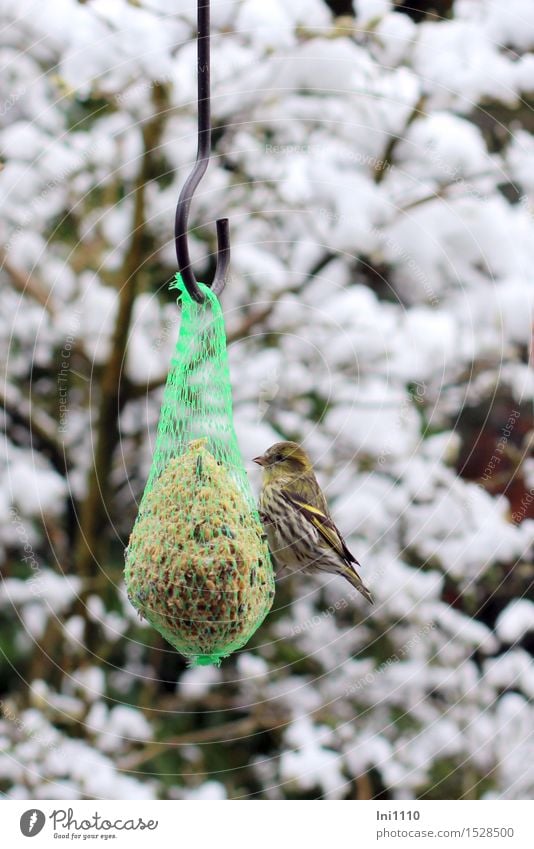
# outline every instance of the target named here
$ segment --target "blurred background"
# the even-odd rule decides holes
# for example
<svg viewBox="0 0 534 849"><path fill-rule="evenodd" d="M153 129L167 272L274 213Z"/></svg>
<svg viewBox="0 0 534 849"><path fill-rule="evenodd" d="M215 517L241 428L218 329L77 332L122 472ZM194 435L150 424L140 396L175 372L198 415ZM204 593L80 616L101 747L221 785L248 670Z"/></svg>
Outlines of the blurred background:
<svg viewBox="0 0 534 849"><path fill-rule="evenodd" d="M438 0L405 3L388 0L212 0L214 161L193 202L191 243L197 277L212 280L216 217L230 217L233 252L231 278L222 297L228 335L238 437L255 486L259 484L250 459L282 437L303 441L376 602L372 609L335 576L279 580L273 611L248 646L218 668L190 668L130 607L122 583L123 554L148 472L164 383L181 316L168 286L176 270L173 236L175 204L196 151L196 2L183 0L49 0L1 0L3 90L0 100L0 319L2 426L0 509L0 790L6 798L517 799L534 794L534 621L532 547L534 536L534 374L530 365L534 292L534 10L528 0Z"/></svg>

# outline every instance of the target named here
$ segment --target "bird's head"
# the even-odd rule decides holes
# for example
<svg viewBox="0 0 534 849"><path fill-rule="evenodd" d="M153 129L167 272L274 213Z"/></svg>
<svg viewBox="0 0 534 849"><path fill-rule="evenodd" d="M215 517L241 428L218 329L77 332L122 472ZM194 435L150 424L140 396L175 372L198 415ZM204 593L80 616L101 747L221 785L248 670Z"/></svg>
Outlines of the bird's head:
<svg viewBox="0 0 534 849"><path fill-rule="evenodd" d="M284 477L290 479L304 475L312 470L312 464L307 454L301 446L294 442L288 441L276 443L272 446L261 456L254 458L254 462L263 467L265 480L270 480Z"/></svg>

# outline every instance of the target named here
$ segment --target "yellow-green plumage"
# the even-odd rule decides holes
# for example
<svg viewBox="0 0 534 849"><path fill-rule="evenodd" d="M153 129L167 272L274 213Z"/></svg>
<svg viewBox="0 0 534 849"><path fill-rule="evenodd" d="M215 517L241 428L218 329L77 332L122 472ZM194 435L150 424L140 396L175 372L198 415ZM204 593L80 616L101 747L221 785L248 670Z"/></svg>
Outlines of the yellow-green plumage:
<svg viewBox="0 0 534 849"><path fill-rule="evenodd" d="M260 499L260 512L274 560L280 570L309 572L320 571L341 574L372 604L372 594L363 583L355 568L359 564L348 548L341 534L332 520L325 497L316 479L311 461L306 453L296 442L281 442L274 445L262 456L254 459L263 469L263 484Z"/></svg>

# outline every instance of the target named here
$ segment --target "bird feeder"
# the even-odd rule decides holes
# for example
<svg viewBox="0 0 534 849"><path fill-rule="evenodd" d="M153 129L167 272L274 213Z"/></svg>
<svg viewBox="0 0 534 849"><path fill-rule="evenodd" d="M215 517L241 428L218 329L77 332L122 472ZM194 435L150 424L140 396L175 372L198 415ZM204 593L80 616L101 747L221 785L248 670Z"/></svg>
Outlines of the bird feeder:
<svg viewBox="0 0 534 849"><path fill-rule="evenodd" d="M195 165L180 194L176 213L175 234L179 273L172 285L179 290L182 315L179 336L165 387L151 469L126 553L125 579L128 596L133 606L163 637L194 664L218 663L249 640L270 610L274 594L274 576L267 543L238 446L233 423L231 389L223 315L218 296L225 286L230 256L228 219L217 221L218 252L216 270L211 288L197 281L191 266L187 238L187 225L191 199L207 167L211 151L209 0L198 0L198 151Z"/></svg>

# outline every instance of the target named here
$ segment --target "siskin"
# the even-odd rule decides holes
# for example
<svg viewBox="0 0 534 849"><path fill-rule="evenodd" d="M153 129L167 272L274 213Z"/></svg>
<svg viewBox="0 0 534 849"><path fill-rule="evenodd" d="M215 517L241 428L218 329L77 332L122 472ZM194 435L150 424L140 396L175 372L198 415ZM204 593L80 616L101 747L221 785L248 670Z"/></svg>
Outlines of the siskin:
<svg viewBox="0 0 534 849"><path fill-rule="evenodd" d="M277 568L281 570L310 572L321 571L340 574L369 601L373 603L372 595L360 578L355 567L360 565L350 551L331 517L325 497L316 479L310 459L304 450L296 442L277 442L261 456L254 458L254 462L263 467L263 483L260 498L260 515L266 531L270 548Z"/></svg>

